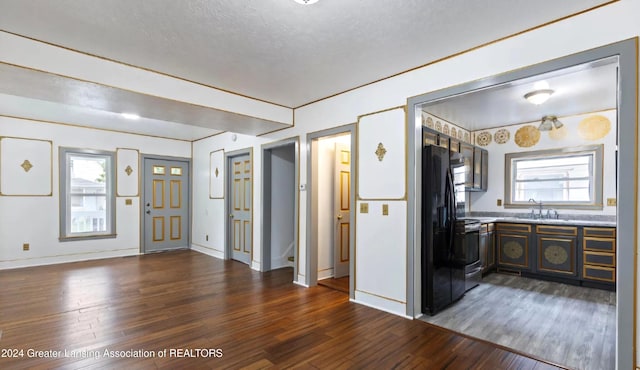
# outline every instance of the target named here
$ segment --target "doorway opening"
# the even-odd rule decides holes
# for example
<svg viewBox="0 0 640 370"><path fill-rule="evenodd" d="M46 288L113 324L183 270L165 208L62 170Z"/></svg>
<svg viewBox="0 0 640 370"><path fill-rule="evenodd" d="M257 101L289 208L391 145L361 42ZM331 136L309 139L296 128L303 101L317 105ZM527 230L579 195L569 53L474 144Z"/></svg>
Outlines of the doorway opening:
<svg viewBox="0 0 640 370"><path fill-rule="evenodd" d="M262 212L261 233L262 237L261 256L261 271L266 271L283 268L293 268L292 281L297 274L298 268L298 228L299 222L298 211L299 195L298 191L299 183L299 140L298 137L262 145L262 171L263 175L262 188Z"/></svg>
<svg viewBox="0 0 640 370"><path fill-rule="evenodd" d="M611 272L608 277L596 277L613 285L615 298L603 294L604 299L594 298L611 307L606 319L613 323L605 328L609 338L606 351L603 346L594 345L589 336L572 335L577 332L586 333L585 325L578 330L567 328L558 337L543 336L543 340L528 336L524 343L526 348L515 349L542 359L576 368L624 368L633 367L634 329L629 323L635 322L634 303L634 294L636 282L634 260L637 215L634 207L636 196L634 185L637 181L637 170L620 172L616 169L637 168L635 141L637 134L637 46L634 40L628 40L564 57L515 71L426 94L408 99L409 109L415 109L414 140L410 141L410 167L415 166L416 172L410 175L410 180L418 190L409 197L415 207L409 213L409 225L421 225L421 211L420 206L423 195L419 192L422 173L421 153L423 145L422 126L429 127L430 122L422 120L422 112L432 113L446 121L460 121L460 115L444 117L441 109L448 104L447 111L460 114L474 104L470 100L463 106L456 104L466 97L517 87L523 83L534 85L538 80L560 78L578 70L596 74L596 70L603 67L612 71L607 78L614 86L607 98L600 89L592 92L598 103L612 101L612 107L599 107L595 109L564 113L566 118L565 127L555 124L547 129L539 121L548 115L539 109L539 117L509 124L483 127L472 127L467 124L462 127L476 135L475 145L488 146L492 135L499 155L491 159L490 166L498 162L499 173L489 177L489 189L494 184L507 189L512 179L501 172L506 166L501 161L507 158L507 153L499 151L511 145L512 149L508 152L529 151L539 141L540 131L549 131L548 138L558 141L555 145L559 148L580 136L590 140L603 139L610 129L606 123L598 123L598 132L584 116L596 114L607 117L603 112L609 112L612 129L611 141L603 143L610 159L605 161L605 188L610 190L604 195L613 199L619 198L614 209L600 203L599 211L587 211L558 204L555 211L589 217L599 212L599 216L609 216L614 218L615 229L609 238L617 248L607 254L616 262L607 267L596 266L597 273ZM575 285L587 286L582 282L587 281L591 287L598 287L587 265L595 265L589 258L592 254L586 241L590 242L591 235L581 234L583 229L578 226L576 235L571 238L549 237L540 229L531 229L530 236L532 243L525 245L524 251L531 251L529 259L523 252L524 263L512 263L517 273L539 279L547 286L547 280L555 280L551 284L573 282L557 289L569 290L573 288L586 289ZM480 206L487 208L499 217L501 212L511 211L515 220L518 210L514 204L518 200L502 189L499 194L481 193L470 193L468 210L474 218L473 212L484 211ZM470 312L486 316L474 318L467 314L462 319L459 314L452 322L464 322L466 327L457 330L468 335L480 337L464 330L478 323L492 323L493 309L483 310L488 307L505 307L526 316L526 310L531 309L531 305L522 309L517 303L524 300L520 297L505 301L505 295L500 293L500 304L484 304L478 300ZM416 237L409 245L409 255L413 257L409 264L416 273L409 274L414 293L412 300L414 316L420 316L420 303L425 287L416 276L420 276L422 255L422 233L419 226L409 231L409 239ZM560 304L553 315L544 315L543 320L532 320L537 335L540 331L560 327L569 321L560 318L559 314L566 313L577 315L571 320L588 322L592 320L582 315L580 307ZM555 261L552 272L544 258L554 260L556 255L541 253L551 239L555 243L551 246L555 251L560 249L559 241L567 241L566 258L572 265L560 266L564 259ZM510 249L506 246L515 247L517 243L507 244L509 235L496 235L497 266L507 265ZM566 351L560 350L557 358L549 358L560 346L575 340L581 341L579 356L568 356ZM496 322L501 325L496 332L502 330L498 337L503 338L505 333L522 327L504 315ZM507 117L511 113L521 113L522 109L515 109L505 104L498 104L499 109L488 109L492 106L485 101L482 105L485 110ZM509 289L521 283L510 280L525 278L494 274L492 284L504 284ZM594 353L607 351L601 363L591 362L591 355L581 350L590 347L597 348ZM530 290L536 293L543 291L545 300L555 298L555 291L546 290L534 281L525 281L536 286ZM563 130L570 129L573 116L580 117L580 125L576 124L573 129L577 130L574 135L563 135ZM489 297L488 292L476 289L471 291L470 296L476 295L479 300ZM551 274L559 275L561 267L566 271L563 279L558 279ZM502 209L503 195L505 203L516 209ZM576 85L583 89L587 80L583 79ZM574 104L588 100L582 97L574 99ZM553 348L541 348L548 343L555 343ZM528 352L537 348L543 350L537 354ZM531 132L533 136L523 137L524 131ZM524 206L522 213L527 215L531 212ZM565 103L555 109L570 107ZM466 302L464 298L451 307ZM543 217L541 204L538 219ZM524 101L522 93L514 95ZM481 338L504 345L489 338ZM500 252L506 256L500 261ZM581 292L577 295L593 295ZM488 328L483 328L483 332L489 332ZM569 363L572 357L576 362ZM565 147L577 145L574 143ZM596 337L602 337L600 332ZM496 194L499 199L496 203Z"/></svg>
<svg viewBox="0 0 640 370"><path fill-rule="evenodd" d="M352 150L355 146L354 124L346 127L329 130L311 135L307 138L310 144L309 191L308 199L309 209L309 238L308 243L309 249L307 284L311 286L318 284L353 295L354 248L355 212L351 212L355 203L355 166Z"/></svg>

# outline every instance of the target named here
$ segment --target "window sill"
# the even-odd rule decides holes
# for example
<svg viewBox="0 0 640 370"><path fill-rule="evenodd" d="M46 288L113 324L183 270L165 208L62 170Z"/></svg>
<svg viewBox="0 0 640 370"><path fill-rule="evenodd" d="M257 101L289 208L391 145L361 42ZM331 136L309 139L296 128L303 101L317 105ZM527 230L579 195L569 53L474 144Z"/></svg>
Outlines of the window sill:
<svg viewBox="0 0 640 370"><path fill-rule="evenodd" d="M543 202L543 210L552 209L562 209L585 210L603 210L603 204L578 204L556 203L547 203ZM531 203L504 203L504 208L518 209L538 209L539 205L534 205Z"/></svg>
<svg viewBox="0 0 640 370"><path fill-rule="evenodd" d="M109 239L113 239L117 237L117 234L102 234L98 235L89 235L69 236L59 237L59 241L62 242L77 241L88 240Z"/></svg>

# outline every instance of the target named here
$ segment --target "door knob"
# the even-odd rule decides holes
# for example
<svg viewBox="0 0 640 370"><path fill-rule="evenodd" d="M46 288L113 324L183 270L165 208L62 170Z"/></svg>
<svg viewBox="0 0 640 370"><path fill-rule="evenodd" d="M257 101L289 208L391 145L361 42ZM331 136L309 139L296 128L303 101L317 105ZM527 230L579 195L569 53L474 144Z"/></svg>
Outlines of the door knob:
<svg viewBox="0 0 640 370"><path fill-rule="evenodd" d="M150 207L150 203L147 203L146 206L149 207Z"/></svg>
<svg viewBox="0 0 640 370"><path fill-rule="evenodd" d="M340 220L344 217L340 214L339 214L336 216L338 220Z"/></svg>
<svg viewBox="0 0 640 370"><path fill-rule="evenodd" d="M234 218L234 215L232 214L229 215L230 218Z"/></svg>
<svg viewBox="0 0 640 370"><path fill-rule="evenodd" d="M150 214L150 210L147 210L146 213L149 214Z"/></svg>

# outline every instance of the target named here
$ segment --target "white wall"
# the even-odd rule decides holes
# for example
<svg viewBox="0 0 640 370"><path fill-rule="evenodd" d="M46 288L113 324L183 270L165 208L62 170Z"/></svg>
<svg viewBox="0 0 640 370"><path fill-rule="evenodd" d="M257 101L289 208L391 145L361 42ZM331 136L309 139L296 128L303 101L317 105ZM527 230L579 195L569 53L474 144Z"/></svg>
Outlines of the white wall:
<svg viewBox="0 0 640 370"><path fill-rule="evenodd" d="M117 148L129 148L139 150L141 154L152 154L191 158L191 147L189 142L118 133L24 120L5 117L0 117L0 136L9 136L53 141L53 180L52 197L22 197L0 196L0 269L100 258L138 254L140 250L140 197L116 197L116 238L107 239L59 242L59 181L58 148L65 147L105 150L115 152ZM30 243L30 251L22 251L22 243ZM124 205L127 199L132 200L132 205ZM48 177L36 181L51 181Z"/></svg>
<svg viewBox="0 0 640 370"><path fill-rule="evenodd" d="M560 215L575 214L616 215L616 206L606 206L606 198L616 198L616 173L615 162L616 140L616 110L610 110L603 112L599 112L559 118L564 125L563 129L567 131L567 136L561 140L553 140L546 131L541 133L540 141L534 146L527 148L521 148L514 141L515 132L521 127L527 125L538 125L539 121L504 127L509 130L511 136L508 142L504 144L497 144L494 139L485 148L489 153L489 177L488 190L484 192L470 192L470 203L471 211L503 212L520 213L527 212L529 209L516 209L497 206L497 199L504 200L504 176L505 154L509 153L581 146L581 145L604 144L603 173L603 199L605 205L602 210L584 210L562 209L558 210ZM578 133L578 125L585 118L596 114L608 118L612 127L610 132L602 139L590 141L583 140ZM493 135L502 126L488 131Z"/></svg>
<svg viewBox="0 0 640 370"><path fill-rule="evenodd" d="M297 220L294 220L295 212L295 171L295 148L293 144L288 146L275 148L271 150L271 171L272 169L271 200L272 204L271 209L271 268L275 269L291 265L287 258L290 256L294 256L293 247L295 247L294 230L297 225Z"/></svg>
<svg viewBox="0 0 640 370"><path fill-rule="evenodd" d="M260 246L261 234L260 225L261 221L260 208L261 197L260 193L262 173L262 162L260 145L268 140L240 134L225 133L208 138L193 142L193 198L192 249L220 258L224 258L225 238L224 224L225 224L225 199L209 199L209 192L210 168L209 164L210 152L224 149L225 154L236 150L253 148L253 226L253 241L252 245L253 253L252 269L260 270L261 251Z"/></svg>

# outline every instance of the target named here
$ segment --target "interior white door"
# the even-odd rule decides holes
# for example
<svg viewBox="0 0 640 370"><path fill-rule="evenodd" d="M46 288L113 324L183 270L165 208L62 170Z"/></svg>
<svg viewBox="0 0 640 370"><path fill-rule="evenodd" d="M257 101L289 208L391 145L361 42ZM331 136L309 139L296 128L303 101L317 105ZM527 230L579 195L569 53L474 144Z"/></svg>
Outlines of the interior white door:
<svg viewBox="0 0 640 370"><path fill-rule="evenodd" d="M339 278L349 275L350 247L350 223L351 175L350 171L351 161L351 155L349 146L341 143L335 143L335 155L334 196L334 209L336 216L334 246L334 278Z"/></svg>
<svg viewBox="0 0 640 370"><path fill-rule="evenodd" d="M252 203L252 166L250 154L246 154L229 158L229 181L230 197L229 202L230 210L229 231L231 247L231 258L250 265L251 259L252 237L252 215L251 211Z"/></svg>

